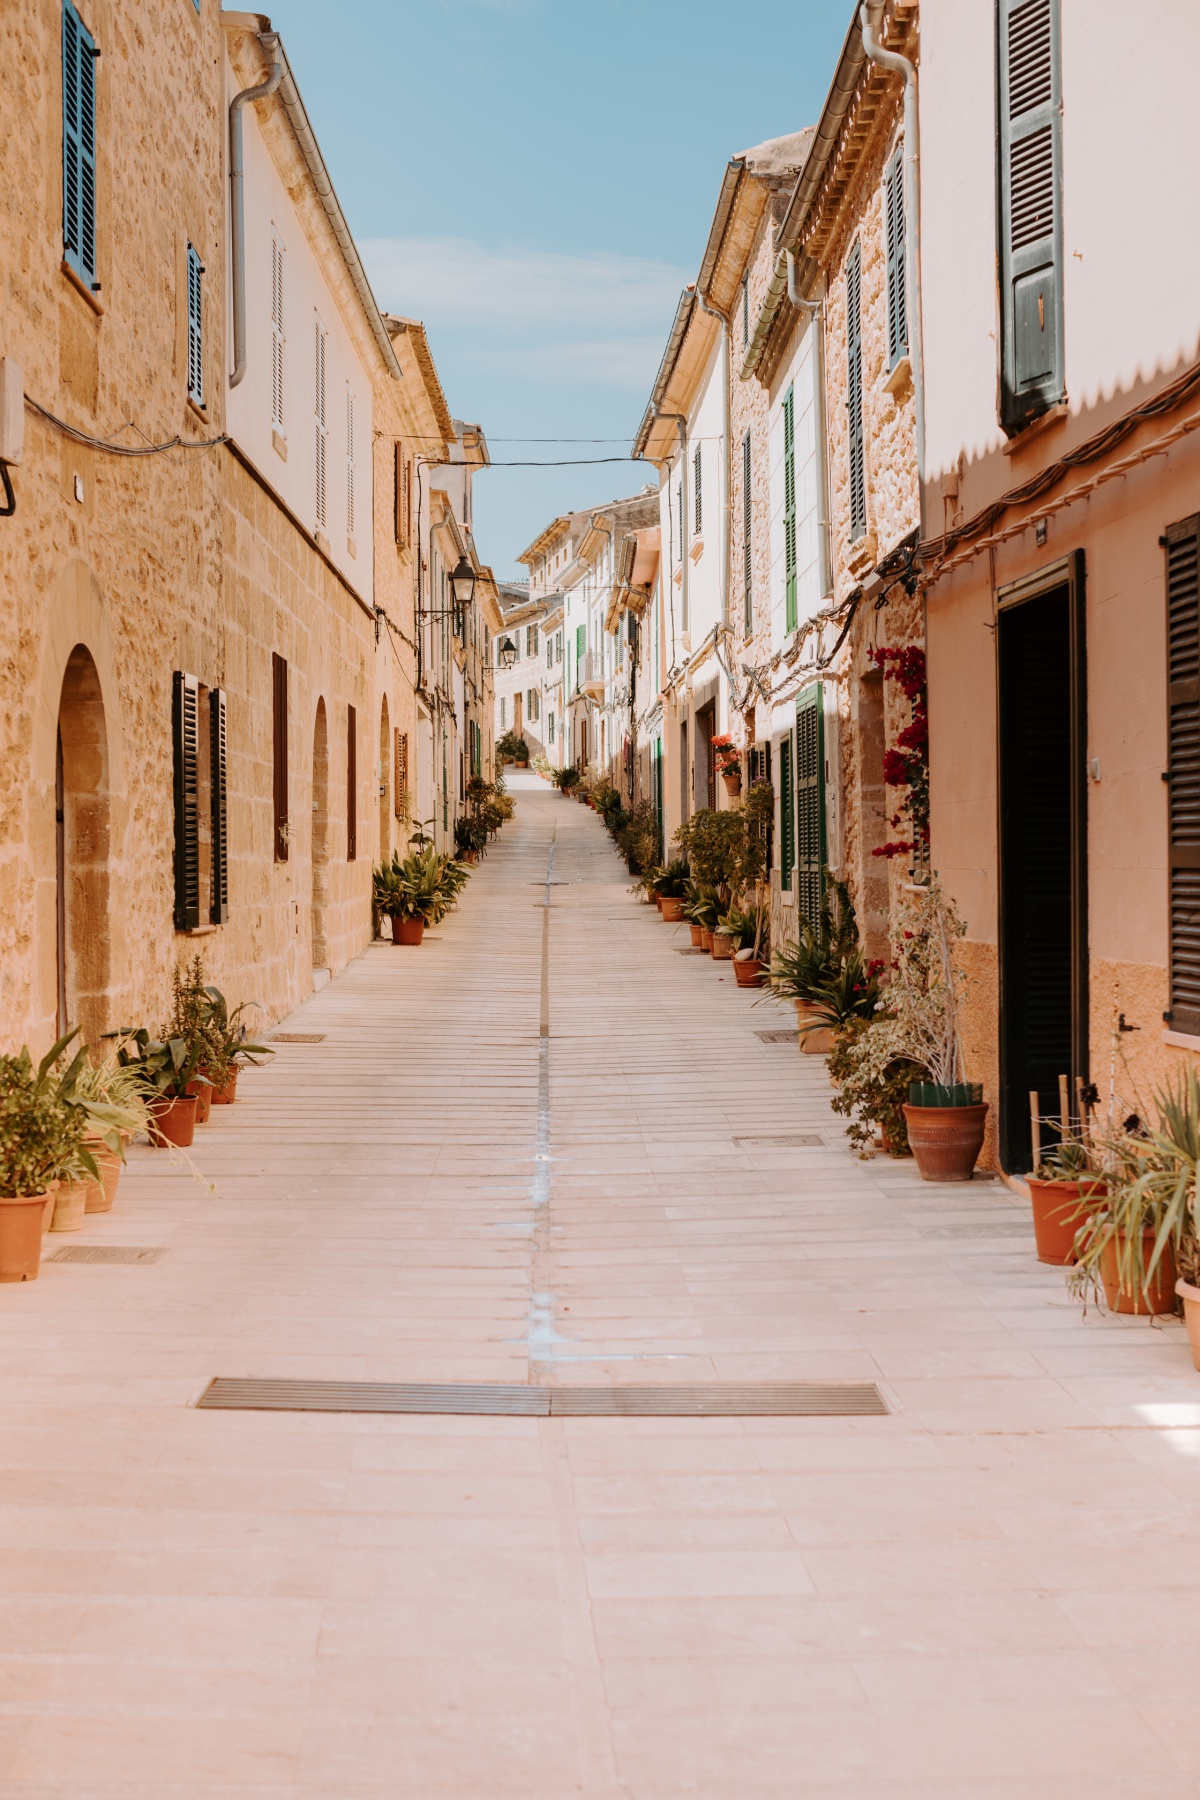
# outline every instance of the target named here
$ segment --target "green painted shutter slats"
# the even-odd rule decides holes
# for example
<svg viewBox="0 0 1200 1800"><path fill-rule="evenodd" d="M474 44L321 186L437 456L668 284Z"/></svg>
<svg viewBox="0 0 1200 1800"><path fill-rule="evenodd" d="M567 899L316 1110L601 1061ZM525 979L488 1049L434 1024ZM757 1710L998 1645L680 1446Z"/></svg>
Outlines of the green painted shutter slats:
<svg viewBox="0 0 1200 1800"><path fill-rule="evenodd" d="M1200 515L1170 526L1165 534L1168 650L1168 835L1170 970L1169 1024L1173 1030L1200 1034Z"/></svg>
<svg viewBox="0 0 1200 1800"><path fill-rule="evenodd" d="M847 261L845 275L847 348L847 402L850 503L850 536L853 543L866 534L865 455L863 424L861 303L861 244L856 240Z"/></svg>
<svg viewBox="0 0 1200 1800"><path fill-rule="evenodd" d="M889 370L893 370L908 351L906 244L903 145L895 151L889 163L885 181L885 232Z"/></svg>
<svg viewBox="0 0 1200 1800"><path fill-rule="evenodd" d="M743 467L742 474L743 496L743 565L744 587L744 622L745 636L750 637L753 628L752 550L752 507L751 488L752 466L752 435L748 430L743 437Z"/></svg>
<svg viewBox="0 0 1200 1800"><path fill-rule="evenodd" d="M797 697L794 761L797 905L801 917L815 921L820 907L826 849L823 708L822 684L814 682Z"/></svg>
<svg viewBox="0 0 1200 1800"><path fill-rule="evenodd" d="M97 289L96 263L95 44L69 0L64 0L62 29L63 87L63 229L64 259L90 289Z"/></svg>
<svg viewBox="0 0 1200 1800"><path fill-rule="evenodd" d="M797 561L794 426L794 389L789 387L783 403L784 461L784 531L785 573L785 630L790 633L797 628Z"/></svg>
<svg viewBox="0 0 1200 1800"><path fill-rule="evenodd" d="M783 891L792 891L796 849L793 736L790 731L780 740L779 757L780 857L780 886Z"/></svg>
<svg viewBox="0 0 1200 1800"><path fill-rule="evenodd" d="M1058 0L997 0L999 95L999 217L1002 329L1001 422L1011 433L1061 399L1065 391L1061 211L1062 173L1061 67Z"/></svg>
<svg viewBox="0 0 1200 1800"><path fill-rule="evenodd" d="M173 727L174 821L174 922L177 930L191 930L199 927L199 842L198 819L199 785L199 744L198 740L199 686L196 676L177 671L173 675L172 717Z"/></svg>
<svg viewBox="0 0 1200 1800"><path fill-rule="evenodd" d="M273 829L274 859L277 863L289 861L288 703L288 664L278 653L272 653L272 729Z"/></svg>
<svg viewBox="0 0 1200 1800"><path fill-rule="evenodd" d="M204 407L202 278L203 266L193 246L189 243L187 247L188 359L188 395L198 407Z"/></svg>
<svg viewBox="0 0 1200 1800"><path fill-rule="evenodd" d="M227 775L227 696L222 689L212 689L209 698L210 761L211 786L210 801L211 823L211 878L210 923L223 924L228 920L228 798Z"/></svg>

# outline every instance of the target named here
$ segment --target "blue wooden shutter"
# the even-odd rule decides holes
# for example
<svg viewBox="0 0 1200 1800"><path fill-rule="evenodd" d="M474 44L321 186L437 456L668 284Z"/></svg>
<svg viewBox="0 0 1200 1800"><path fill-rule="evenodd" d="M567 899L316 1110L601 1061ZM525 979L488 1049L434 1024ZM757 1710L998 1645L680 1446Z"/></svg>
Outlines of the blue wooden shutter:
<svg viewBox="0 0 1200 1800"><path fill-rule="evenodd" d="M818 682L810 685L797 697L794 772L796 832L797 903L801 916L815 922L822 898L826 845L823 704L822 684Z"/></svg>
<svg viewBox="0 0 1200 1800"><path fill-rule="evenodd" d="M885 232L889 370L893 369L908 352L907 289L904 175L903 149L901 145L890 160L885 180Z"/></svg>
<svg viewBox="0 0 1200 1800"><path fill-rule="evenodd" d="M797 602L797 557L794 423L794 390L789 386L783 402L784 470L785 630L790 633L796 629L798 621Z"/></svg>
<svg viewBox="0 0 1200 1800"><path fill-rule="evenodd" d="M191 930L199 927L199 845L198 822L199 779L199 745L198 738L199 686L196 676L177 671L173 675L174 848L174 922L177 930Z"/></svg>
<svg viewBox="0 0 1200 1800"><path fill-rule="evenodd" d="M228 918L228 816L227 793L227 696L222 689L212 689L209 697L212 869L211 884L210 923L224 924Z"/></svg>
<svg viewBox="0 0 1200 1800"><path fill-rule="evenodd" d="M1168 1024L1176 1031L1200 1035L1200 515L1170 526L1165 534L1168 656L1168 832L1170 969Z"/></svg>
<svg viewBox="0 0 1200 1800"><path fill-rule="evenodd" d="M1064 395L1062 244L1062 139L1059 0L997 0L999 125L999 245L1002 334L1001 424L1012 434Z"/></svg>
<svg viewBox="0 0 1200 1800"><path fill-rule="evenodd" d="M199 408L204 406L202 277L204 271L200 259L190 242L187 247L188 361L188 396Z"/></svg>
<svg viewBox="0 0 1200 1800"><path fill-rule="evenodd" d="M850 538L853 543L866 534L865 453L863 426L861 302L861 244L856 239L846 264L847 396L849 481L850 489Z"/></svg>
<svg viewBox="0 0 1200 1800"><path fill-rule="evenodd" d="M69 0L64 0L62 27L63 85L63 227L64 259L91 290L99 289L96 272L95 55L95 44Z"/></svg>
<svg viewBox="0 0 1200 1800"><path fill-rule="evenodd" d="M752 465L752 443L751 434L748 430L743 437L743 565L744 589L744 622L745 636L750 637L753 629L752 549L752 510L751 487Z"/></svg>
<svg viewBox="0 0 1200 1800"><path fill-rule="evenodd" d="M783 891L792 891L796 845L795 818L794 765L792 732L787 732L781 740L779 750L780 866L780 886Z"/></svg>

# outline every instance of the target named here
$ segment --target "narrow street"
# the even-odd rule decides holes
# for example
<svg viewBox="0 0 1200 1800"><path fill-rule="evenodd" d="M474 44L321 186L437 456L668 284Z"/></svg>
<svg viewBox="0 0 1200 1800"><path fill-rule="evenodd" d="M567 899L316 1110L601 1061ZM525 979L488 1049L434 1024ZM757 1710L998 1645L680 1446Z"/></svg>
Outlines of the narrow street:
<svg viewBox="0 0 1200 1800"><path fill-rule="evenodd" d="M0 1316L0 1789L7 1800L750 1800L848 1792L857 1800L1195 1796L1200 1770L1193 1656L1199 1638L1200 1406L1177 1322L1087 1317L1065 1295L1061 1273L1036 1262L1026 1207L998 1180L922 1185L911 1163L850 1160L829 1101L822 1059L764 1039L792 1017L735 989L726 965L678 954L685 928L667 926L628 894L628 879L595 815L516 776L517 810L458 907L416 951L376 943L280 1029L317 1041L285 1044L198 1136L194 1157L212 1192L161 1153L135 1149L113 1213L49 1244L41 1280L7 1291ZM196 1411L213 1376L434 1383L878 1382L890 1414L881 1418L520 1418ZM60 1243L161 1247L164 1254L138 1266L56 1264ZM811 1136L813 1145L752 1146L738 1139Z"/></svg>

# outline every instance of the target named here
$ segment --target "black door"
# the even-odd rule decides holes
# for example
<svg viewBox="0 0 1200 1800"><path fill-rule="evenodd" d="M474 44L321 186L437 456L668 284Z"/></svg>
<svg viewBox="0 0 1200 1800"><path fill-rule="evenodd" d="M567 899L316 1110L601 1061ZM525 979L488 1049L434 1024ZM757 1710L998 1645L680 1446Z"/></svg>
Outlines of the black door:
<svg viewBox="0 0 1200 1800"><path fill-rule="evenodd" d="M1087 1011L1085 692L1082 559L1062 584L1002 607L998 615L1000 860L1000 1137L1002 1166L1011 1173L1031 1168L1030 1092L1036 1089L1042 1116L1060 1115L1059 1078L1065 1074L1073 1097L1076 1077L1088 1080ZM1042 1144L1053 1141L1054 1131L1046 1130Z"/></svg>

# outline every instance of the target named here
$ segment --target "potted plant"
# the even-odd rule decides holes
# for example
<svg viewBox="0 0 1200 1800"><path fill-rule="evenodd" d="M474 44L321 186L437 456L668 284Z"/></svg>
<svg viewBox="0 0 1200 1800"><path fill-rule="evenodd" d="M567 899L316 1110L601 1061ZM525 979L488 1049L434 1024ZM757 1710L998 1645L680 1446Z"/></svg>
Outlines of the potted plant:
<svg viewBox="0 0 1200 1800"><path fill-rule="evenodd" d="M464 816L455 820L454 833L456 855L463 862L473 865L485 851L488 839L488 827L482 818Z"/></svg>
<svg viewBox="0 0 1200 1800"><path fill-rule="evenodd" d="M163 1041L186 1039L189 1043L198 1040L201 1046L194 1077L188 1087L188 1095L196 1099L196 1125L207 1123L210 1114L214 1082L213 1071L223 1084L228 1072L224 1065L223 1050L212 1024L209 997L205 986L202 956L197 954L190 963L178 962L172 976L172 1012L160 1035Z"/></svg>
<svg viewBox="0 0 1200 1800"><path fill-rule="evenodd" d="M688 865L681 859L676 858L655 873L654 890L658 900L662 918L667 922L678 922L683 916L683 910L690 883Z"/></svg>
<svg viewBox="0 0 1200 1800"><path fill-rule="evenodd" d="M891 1157L910 1155L905 1109L911 1080L922 1072L920 1066L900 1055L879 1066L871 1044L872 1018L851 1012L832 1032L827 1068L834 1090L831 1099L832 1109L849 1119L845 1134L860 1156L873 1156L877 1130L882 1150Z"/></svg>
<svg viewBox="0 0 1200 1800"><path fill-rule="evenodd" d="M149 1141L158 1147L190 1147L195 1137L197 1094L188 1091L195 1079L206 1046L202 1038L153 1039L146 1028L118 1033L117 1057L120 1064L134 1071L150 1113Z"/></svg>
<svg viewBox="0 0 1200 1800"><path fill-rule="evenodd" d="M721 777L727 793L732 799L740 795L742 782L741 755L728 734L720 734L711 739L711 748L715 769Z"/></svg>
<svg viewBox="0 0 1200 1800"><path fill-rule="evenodd" d="M1086 1145L1074 1137L1066 1136L1048 1151L1027 1179L1031 1202L1038 1261L1054 1266L1067 1266L1073 1264L1077 1230L1089 1211L1081 1197L1105 1192L1104 1178L1093 1169L1091 1153Z"/></svg>
<svg viewBox="0 0 1200 1800"><path fill-rule="evenodd" d="M208 1005L207 1017L210 1059L207 1070L211 1087L211 1104L231 1104L235 1102L238 1073L241 1066L256 1065L264 1058L276 1054L269 1045L249 1041L243 1014L251 1009L261 1010L256 1002L242 1001L231 1012L222 992L213 985L204 989Z"/></svg>
<svg viewBox="0 0 1200 1800"><path fill-rule="evenodd" d="M733 973L739 987L761 987L766 977L766 954L770 949L771 921L770 908L760 894L746 907L731 907L721 921L721 929L733 944Z"/></svg>
<svg viewBox="0 0 1200 1800"><path fill-rule="evenodd" d="M772 958L768 980L776 996L796 1003L801 1052L826 1055L832 1047L832 1031L845 1017L870 1016L879 990L874 972L865 968L859 947L855 914L847 885L824 872L822 899L815 919L801 919L796 939L786 942ZM856 983L862 983L862 994L871 1004L850 1005L844 1013L839 1005L838 994L853 995Z"/></svg>
<svg viewBox="0 0 1200 1800"><path fill-rule="evenodd" d="M516 761L518 745L524 741L519 740L516 733L510 728L501 735L495 742L494 751L496 757L500 763Z"/></svg>
<svg viewBox="0 0 1200 1800"><path fill-rule="evenodd" d="M529 749L525 739L521 737L515 740L514 751L514 758L517 767L523 769L529 767Z"/></svg>
<svg viewBox="0 0 1200 1800"><path fill-rule="evenodd" d="M73 1095L90 1117L84 1140L97 1166L98 1175L73 1184L81 1188L82 1210L86 1214L110 1211L115 1198L126 1145L137 1132L150 1129L149 1109L135 1070L122 1066L114 1053L97 1063L85 1059L79 1062L75 1075Z"/></svg>
<svg viewBox="0 0 1200 1800"><path fill-rule="evenodd" d="M555 770L551 778L554 785L565 798L569 798L572 790L577 784L579 780L579 770L573 765Z"/></svg>

